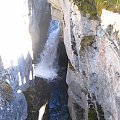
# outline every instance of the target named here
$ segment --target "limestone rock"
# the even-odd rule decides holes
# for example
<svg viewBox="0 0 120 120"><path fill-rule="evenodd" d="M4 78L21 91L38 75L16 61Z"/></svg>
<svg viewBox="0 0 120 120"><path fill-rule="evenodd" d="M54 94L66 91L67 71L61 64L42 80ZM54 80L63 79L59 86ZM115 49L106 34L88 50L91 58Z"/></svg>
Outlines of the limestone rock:
<svg viewBox="0 0 120 120"><path fill-rule="evenodd" d="M51 5L51 15L53 20L57 20L62 21L63 19L63 15L61 11L61 7L59 3L59 0L48 0L48 1Z"/></svg>
<svg viewBox="0 0 120 120"><path fill-rule="evenodd" d="M50 21L51 17L50 12L50 7L47 1L48 0L28 0L29 10L29 14L30 22L29 29L32 39L33 52L34 60L36 61L42 51L45 44L47 38L47 34Z"/></svg>
<svg viewBox="0 0 120 120"><path fill-rule="evenodd" d="M120 32L119 21L120 15L116 13L108 12L104 10L96 17L91 16L90 11L86 15L87 11L81 11L80 6L75 6L79 4L77 4L72 1L68 0L59 0L59 4L64 17L63 25L64 37L64 41L69 61L68 66L67 76L68 92L69 98L68 103L71 116L73 120L97 120L95 119L102 120L120 120L120 87L119 83L120 77L120 53L119 30ZM98 16L102 13L102 17ZM114 19L111 17L114 16Z"/></svg>

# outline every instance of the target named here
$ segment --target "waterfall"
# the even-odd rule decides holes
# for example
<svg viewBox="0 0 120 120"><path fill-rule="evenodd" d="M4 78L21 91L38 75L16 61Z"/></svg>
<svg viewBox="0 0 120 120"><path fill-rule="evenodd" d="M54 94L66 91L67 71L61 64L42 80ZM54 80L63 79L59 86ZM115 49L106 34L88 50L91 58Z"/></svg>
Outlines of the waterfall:
<svg viewBox="0 0 120 120"><path fill-rule="evenodd" d="M50 23L50 25L48 33L48 38L44 47L44 49L40 56L39 62L38 63L35 68L35 76L44 78L48 79L52 79L56 77L57 75L57 68L55 62L57 54L57 48L59 41L60 24L58 21L52 20Z"/></svg>

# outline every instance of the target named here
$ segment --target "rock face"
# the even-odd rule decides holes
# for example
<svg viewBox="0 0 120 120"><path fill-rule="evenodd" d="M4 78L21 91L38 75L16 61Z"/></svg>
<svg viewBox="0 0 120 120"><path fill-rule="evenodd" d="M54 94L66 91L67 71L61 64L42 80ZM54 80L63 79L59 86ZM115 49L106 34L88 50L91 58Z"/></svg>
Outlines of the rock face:
<svg viewBox="0 0 120 120"><path fill-rule="evenodd" d="M64 41L69 61L67 75L68 93L69 97L68 104L71 116L73 120L97 120L95 119L102 120L119 120L120 118L120 80L120 50L119 31L120 29L118 23L120 22L116 21L120 18L120 15L106 10L100 11L102 17L96 16L97 11L93 14L88 13L90 12L84 13L87 11L81 11L80 7L75 6L79 5L71 1L67 0L59 0L59 7L63 13L64 19L63 23L64 25L63 32L64 30ZM114 19L110 20L113 16L114 14ZM88 1L87 5L90 5ZM109 18L106 17L108 14Z"/></svg>
<svg viewBox="0 0 120 120"><path fill-rule="evenodd" d="M48 5L47 0L30 0L28 1L29 7L29 9L30 13L29 11L30 20L30 24L29 28L31 35L32 39L33 53L34 58L35 62L38 57L41 51L42 51L47 38L47 34L50 21L51 17L50 15L51 15L49 3Z"/></svg>
<svg viewBox="0 0 120 120"><path fill-rule="evenodd" d="M28 115L26 120L36 120L38 119L40 108L41 110L43 105L44 107L45 103L47 106L49 99L49 95L50 97L49 92L49 87L46 81L40 78L36 77L35 76L34 85L34 86L29 87L24 93L25 97L27 101ZM46 111L41 111L45 114L44 115L40 117L44 118L41 120L48 120L49 118L48 112L48 108L46 106ZM42 114L41 112L40 115Z"/></svg>
<svg viewBox="0 0 120 120"><path fill-rule="evenodd" d="M24 95L22 93L18 93L15 91L13 91L13 90L9 84L5 81L0 81L0 120L8 120L6 119L13 120L25 120L27 117L27 105Z"/></svg>
<svg viewBox="0 0 120 120"><path fill-rule="evenodd" d="M63 17L60 5L59 6L59 1L57 0L48 0L49 3L51 3L51 15L53 16L51 16L53 20L57 20L62 21L63 18L61 17Z"/></svg>
<svg viewBox="0 0 120 120"><path fill-rule="evenodd" d="M27 105L26 100L23 94L19 89L18 91L19 87L19 80L17 76L18 76L18 75L15 69L11 68L11 73L9 70L9 74L7 70L5 70L2 64L1 59L0 60L0 120L25 120L27 117Z"/></svg>

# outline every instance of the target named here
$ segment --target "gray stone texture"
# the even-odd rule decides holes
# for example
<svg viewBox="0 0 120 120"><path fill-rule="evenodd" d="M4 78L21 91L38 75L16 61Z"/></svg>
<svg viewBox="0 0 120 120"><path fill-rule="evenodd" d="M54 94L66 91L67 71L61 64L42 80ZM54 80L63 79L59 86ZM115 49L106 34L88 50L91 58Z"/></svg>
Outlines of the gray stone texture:
<svg viewBox="0 0 120 120"><path fill-rule="evenodd" d="M120 46L119 41L117 35L117 33L113 32L110 26L108 25L107 29L102 29L101 22L98 18L98 20L91 20L90 21L89 16L84 17L72 1L66 0L58 0L59 2L60 7L64 17L63 21L64 25L63 29L64 35L64 41L69 61L67 75L67 80L66 80L69 87L68 89L68 93L69 97L68 102L70 113L73 120L92 120L97 119L95 117L91 118L90 114L94 111L97 112L93 115L96 115L98 120L120 120L120 81ZM109 32L112 31L111 33Z"/></svg>

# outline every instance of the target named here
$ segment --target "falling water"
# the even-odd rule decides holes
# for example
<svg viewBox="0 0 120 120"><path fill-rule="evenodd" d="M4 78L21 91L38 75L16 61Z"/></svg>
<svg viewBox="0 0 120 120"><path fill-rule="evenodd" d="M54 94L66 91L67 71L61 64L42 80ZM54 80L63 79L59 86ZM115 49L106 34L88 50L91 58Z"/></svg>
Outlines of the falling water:
<svg viewBox="0 0 120 120"><path fill-rule="evenodd" d="M45 45L43 52L41 53L39 63L36 65L35 70L35 76L44 78L48 79L52 79L56 77L57 75L57 69L55 63L56 56L57 52L57 48L59 41L60 24L58 21L52 20L50 23L50 25L48 33L48 38Z"/></svg>

